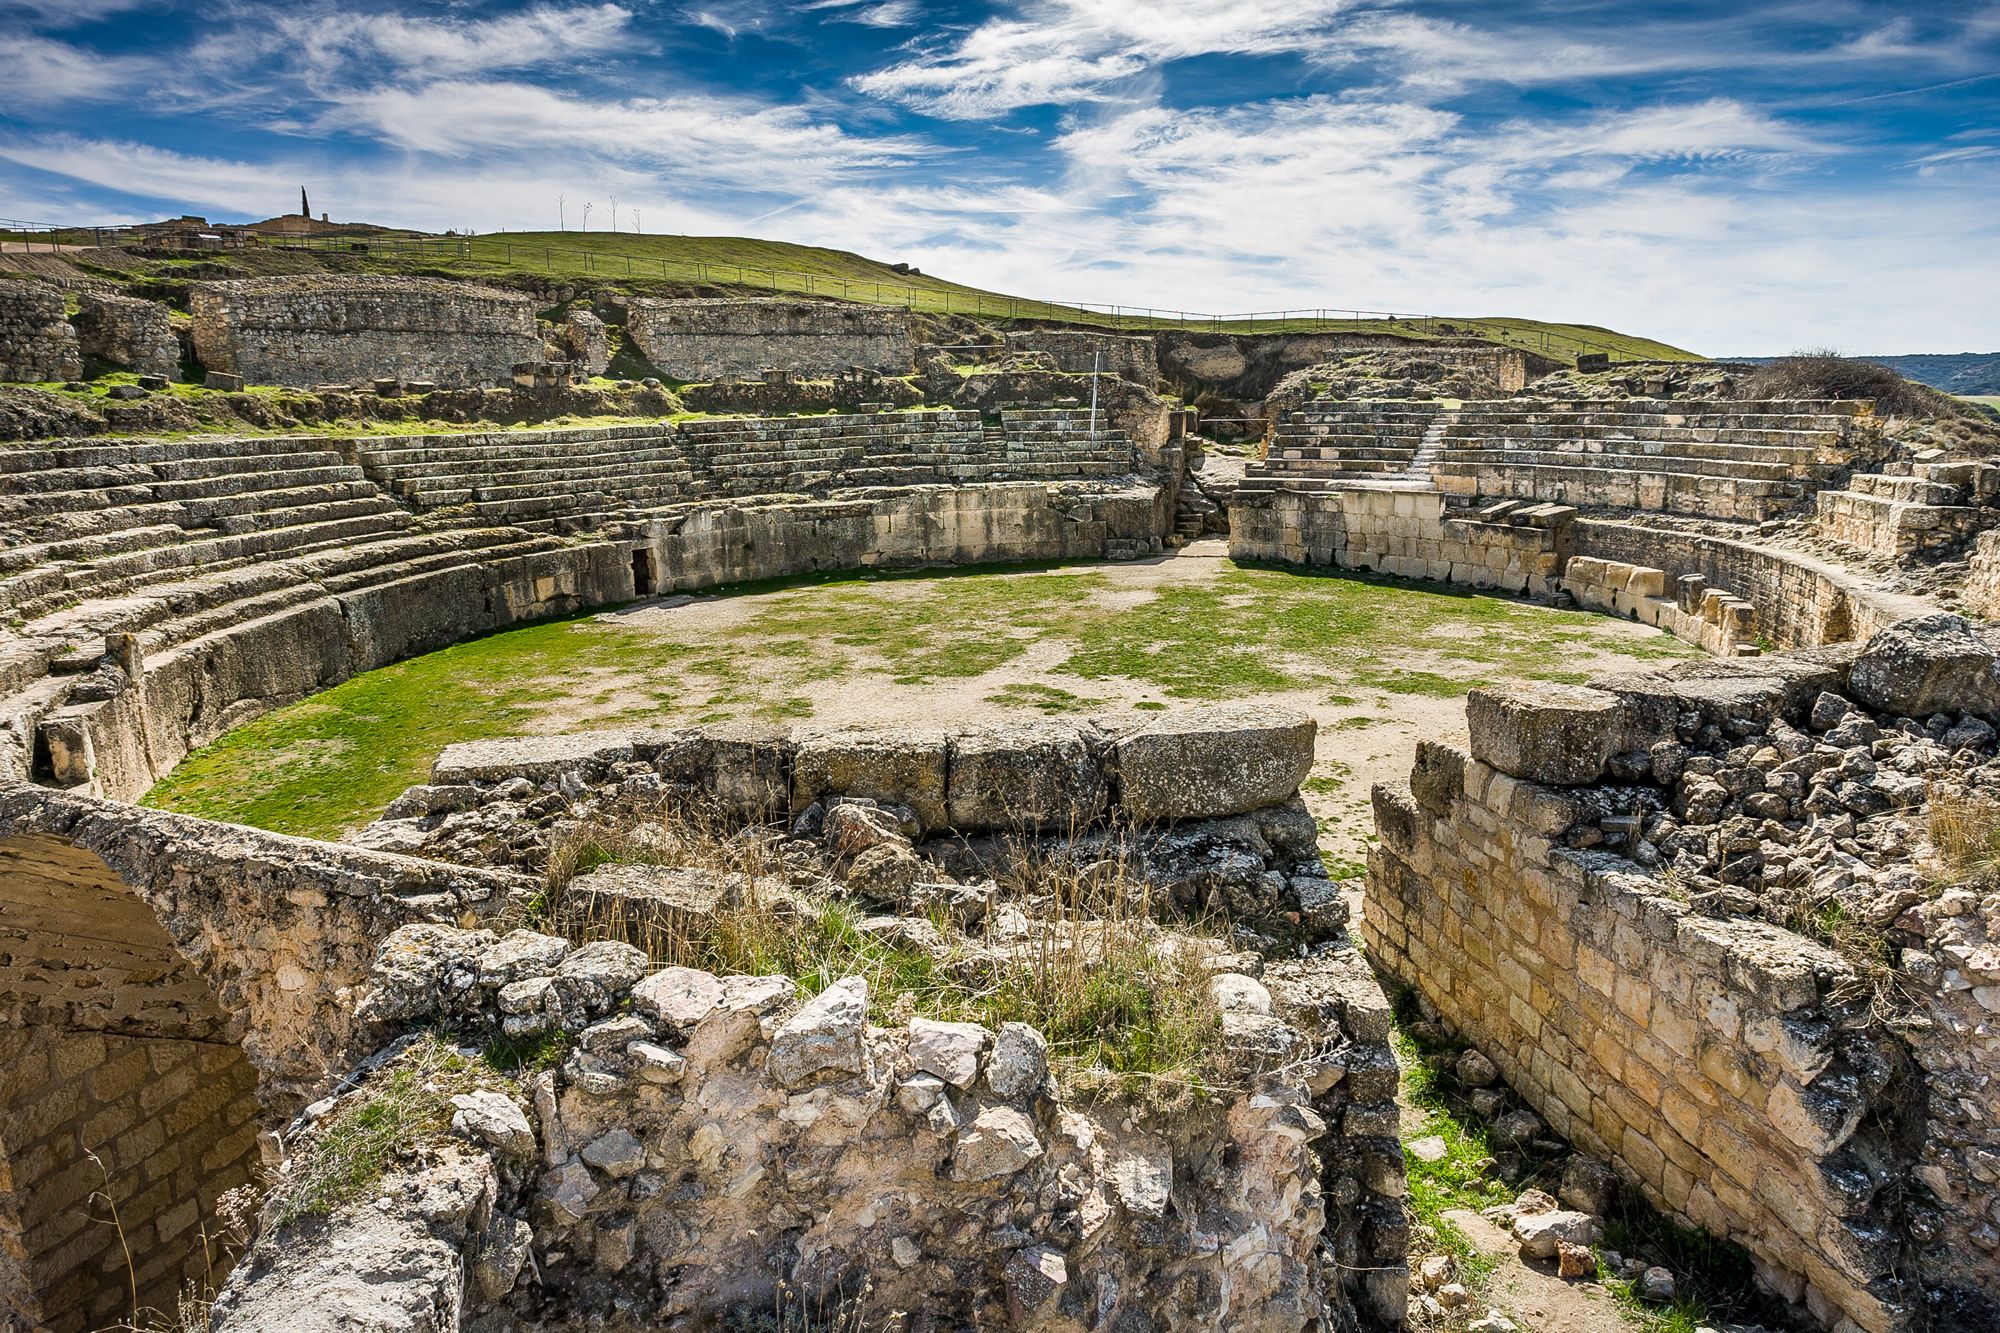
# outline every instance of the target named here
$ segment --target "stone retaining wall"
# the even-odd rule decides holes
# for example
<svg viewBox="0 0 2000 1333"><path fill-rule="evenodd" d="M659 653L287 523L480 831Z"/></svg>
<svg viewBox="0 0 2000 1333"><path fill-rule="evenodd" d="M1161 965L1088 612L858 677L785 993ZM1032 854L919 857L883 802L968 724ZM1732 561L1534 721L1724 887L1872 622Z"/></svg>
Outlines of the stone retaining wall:
<svg viewBox="0 0 2000 1333"><path fill-rule="evenodd" d="M1719 656L1751 648L1801 648L1849 641L1930 609L1922 599L1872 587L1853 571L1802 552L1624 520L1584 518L1570 506L1509 501L1472 511L1447 511L1446 496L1417 487L1349 483L1322 490L1239 488L1230 501L1231 557L1355 569L1541 597L1568 590L1581 604L1652 623Z"/></svg>
<svg viewBox="0 0 2000 1333"><path fill-rule="evenodd" d="M1167 517L1160 488L1147 486L1114 489L1016 483L960 487L910 487L891 493L837 500L708 506L646 523L635 536L649 550L654 591L683 591L823 570L920 567L929 564L1094 558L1129 559L1158 550Z"/></svg>
<svg viewBox="0 0 2000 1333"><path fill-rule="evenodd" d="M420 573L389 584L295 600L281 611L219 630L144 660L138 678L107 698L67 704L34 716L31 730L13 729L15 744L37 743L68 784L120 799L136 799L191 751L265 712L310 695L364 671L506 626L624 600L632 592L630 556L621 546L593 543ZM9 755L20 774L28 773L26 754Z"/></svg>
<svg viewBox="0 0 2000 1333"><path fill-rule="evenodd" d="M767 367L784 369L796 375L822 377L859 367L887 375L906 375L913 370L914 350L909 311L884 307L765 298L672 300L638 299L629 304L626 322L627 337L661 374L679 381L705 381L733 375L755 376Z"/></svg>
<svg viewBox="0 0 2000 1333"><path fill-rule="evenodd" d="M82 353L139 373L179 377L181 349L166 307L158 302L112 295L84 294L75 323Z"/></svg>
<svg viewBox="0 0 2000 1333"><path fill-rule="evenodd" d="M1101 366L1103 372L1149 389L1156 388L1160 376L1154 338L1064 330L1035 330L1005 333L1007 350L1048 353L1059 371L1071 374L1091 374Z"/></svg>
<svg viewBox="0 0 2000 1333"><path fill-rule="evenodd" d="M1892 827L1924 826L1926 791L1989 783L1990 726L1991 696L1927 669L1922 644L1977 645L1962 623L1936 615L1873 638L1862 650L1736 663L1699 662L1577 686L1476 689L1468 699L1469 749L1422 743L1409 782L1378 786L1363 927L1372 959L1487 1055L1557 1132L1602 1157L1673 1218L1743 1244L1757 1261L1760 1282L1828 1328L1869 1333L1985 1327L2000 1311L1990 1179L1995 1173L1992 1014L2000 1010L1993 898L1926 881L1909 853L1881 840ZM1792 903L1830 903L1869 928L1895 983L1884 992L1841 953L1771 922L1797 920ZM1934 727L1895 718L1942 711ZM1887 704L1886 714L1859 709L1860 697Z"/></svg>
<svg viewBox="0 0 2000 1333"><path fill-rule="evenodd" d="M364 383L378 377L427 381L446 387L485 386L508 383L514 364L546 359L532 301L525 295L445 280L341 275L232 280L195 285L190 295L195 352L206 369L241 375L248 383L306 387L330 383Z"/></svg>
<svg viewBox="0 0 2000 1333"><path fill-rule="evenodd" d="M1757 633L1773 647L1786 649L1815 647L1865 638L1888 625L1931 609L1922 599L1874 588L1852 570L1801 552L1759 545L1754 542L1606 519L1583 518L1572 524L1567 533L1570 554L1664 570L1673 579L1699 574L1708 587L1725 590L1754 607Z"/></svg>
<svg viewBox="0 0 2000 1333"><path fill-rule="evenodd" d="M44 283L0 280L0 381L68 381L82 375L82 363L76 332L67 319L63 295L59 289Z"/></svg>
<svg viewBox="0 0 2000 1333"><path fill-rule="evenodd" d="M1444 495L1418 486L1350 486L1328 491L1238 489L1228 508L1231 558L1338 567L1543 597L1553 593L1562 568L1561 529L1576 512L1559 506L1512 506L1492 521L1474 516L1446 516Z"/></svg>

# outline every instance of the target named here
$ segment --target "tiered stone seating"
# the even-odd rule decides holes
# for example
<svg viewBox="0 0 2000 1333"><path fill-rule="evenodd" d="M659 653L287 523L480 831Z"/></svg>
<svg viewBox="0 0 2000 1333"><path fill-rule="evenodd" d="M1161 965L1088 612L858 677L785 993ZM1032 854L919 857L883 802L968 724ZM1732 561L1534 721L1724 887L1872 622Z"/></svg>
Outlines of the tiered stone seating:
<svg viewBox="0 0 2000 1333"><path fill-rule="evenodd" d="M615 511L664 505L684 497L691 474L682 440L664 424L362 439L352 445L367 475L419 512L450 508L473 520L549 527L596 519Z"/></svg>
<svg viewBox="0 0 2000 1333"><path fill-rule="evenodd" d="M108 634L135 634L150 654L335 591L350 591L509 547L540 549L550 540L515 531L429 532L323 439L213 437L189 440L67 444L0 451L0 611L13 635L0 650L0 692L52 668L60 673L65 657L94 662Z"/></svg>
<svg viewBox="0 0 2000 1333"><path fill-rule="evenodd" d="M1132 473L1137 461L1131 441L1100 414L1095 419L1087 409L1012 409L1001 412L1000 455L996 460L989 451L979 464L983 475L955 478L963 480L1059 480L1100 479Z"/></svg>
<svg viewBox="0 0 2000 1333"><path fill-rule="evenodd" d="M1024 480L1095 479L1128 474L1136 463L1129 439L1100 423L1093 442L1088 411L1008 411L998 431L985 428L976 412L927 411L778 418L693 419L670 424L357 440L352 444L368 476L419 511L450 510L484 521L579 532L675 505L778 495L814 495L869 488Z"/></svg>
<svg viewBox="0 0 2000 1333"><path fill-rule="evenodd" d="M1440 488L1459 495L1532 498L1588 506L1609 506L1759 522L1793 505L1832 475L1848 444L1863 404L1831 402L1696 402L1680 400L1554 401L1505 400L1462 405L1433 470Z"/></svg>
<svg viewBox="0 0 2000 1333"><path fill-rule="evenodd" d="M1254 490L1282 486L1292 489L1324 489L1334 483L1368 480L1406 480L1428 431L1440 421L1445 409L1439 403L1391 401L1355 402L1316 399L1277 424L1264 459L1246 468L1246 484Z"/></svg>

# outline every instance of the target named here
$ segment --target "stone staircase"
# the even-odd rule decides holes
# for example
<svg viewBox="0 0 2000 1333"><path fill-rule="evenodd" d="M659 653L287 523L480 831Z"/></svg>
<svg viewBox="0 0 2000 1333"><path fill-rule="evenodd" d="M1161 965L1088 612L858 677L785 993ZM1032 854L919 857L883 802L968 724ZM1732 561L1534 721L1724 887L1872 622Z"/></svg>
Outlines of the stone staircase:
<svg viewBox="0 0 2000 1333"><path fill-rule="evenodd" d="M1822 536L1869 554L1893 560L1944 555L1966 544L1978 531L2000 519L2000 465L1974 462L1951 462L1935 451L1921 459L1875 473L1854 474L1842 490L1822 490L1816 496L1815 526Z"/></svg>
<svg viewBox="0 0 2000 1333"><path fill-rule="evenodd" d="M1253 493L1282 489L1323 490L1354 482L1407 481L1444 410L1438 403L1392 400L1359 403L1334 400L1315 400L1290 414L1276 427L1264 458L1246 467L1243 490Z"/></svg>
<svg viewBox="0 0 2000 1333"><path fill-rule="evenodd" d="M1407 480L1432 482L1435 467L1443 453L1445 439L1449 428L1458 421L1457 411L1444 411L1437 416L1425 430L1407 469Z"/></svg>

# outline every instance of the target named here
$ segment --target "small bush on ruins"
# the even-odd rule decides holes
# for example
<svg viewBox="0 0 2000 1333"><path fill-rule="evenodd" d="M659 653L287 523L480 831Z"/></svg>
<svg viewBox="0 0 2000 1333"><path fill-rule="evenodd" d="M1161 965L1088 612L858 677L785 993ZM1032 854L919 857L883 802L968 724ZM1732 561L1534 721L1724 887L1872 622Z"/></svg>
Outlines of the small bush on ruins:
<svg viewBox="0 0 2000 1333"><path fill-rule="evenodd" d="M1968 415L1962 404L1952 397L1906 379L1885 366L1848 357L1831 348L1804 348L1751 374L1738 389L1741 397L1751 400L1872 400L1882 416L1923 417Z"/></svg>

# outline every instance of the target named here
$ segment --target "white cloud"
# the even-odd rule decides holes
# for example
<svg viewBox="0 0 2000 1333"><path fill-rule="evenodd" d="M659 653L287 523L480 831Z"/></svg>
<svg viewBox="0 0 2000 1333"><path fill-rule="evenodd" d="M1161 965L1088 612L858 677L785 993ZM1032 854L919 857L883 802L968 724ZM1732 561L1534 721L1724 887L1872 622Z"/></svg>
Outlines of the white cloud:
<svg viewBox="0 0 2000 1333"><path fill-rule="evenodd" d="M1330 39L1324 25L1347 6L1349 0L1301 0L1282 6L1263 0L1029 0L1019 18L992 19L958 38L956 43L851 80L863 92L948 118L978 119L1033 105L1097 99L1111 85L1171 60L1216 53L1263 54L1314 49Z"/></svg>
<svg viewBox="0 0 2000 1333"><path fill-rule="evenodd" d="M610 100L565 97L534 83L453 79L412 87L382 86L351 94L328 116L326 127L358 130L404 151L434 155L486 157L549 154L574 158L573 170L587 178L595 163L626 163L683 179L749 191L803 188L861 168L885 167L924 155L930 150L913 137L857 137L792 107L776 107L744 99L696 96Z"/></svg>
<svg viewBox="0 0 2000 1333"><path fill-rule="evenodd" d="M74 102L103 101L131 93L159 77L161 67L153 60L135 56L108 56L53 39L24 32L0 32L0 69L7 71L0 81L0 113L20 114L37 105L58 105Z"/></svg>
<svg viewBox="0 0 2000 1333"><path fill-rule="evenodd" d="M360 12L274 13L270 22L281 43L277 52L324 77L374 76L384 65L404 75L443 77L561 64L579 57L613 52L638 41L631 31L632 10L617 3L561 7L543 4L521 12L488 19L431 18L386 11Z"/></svg>

